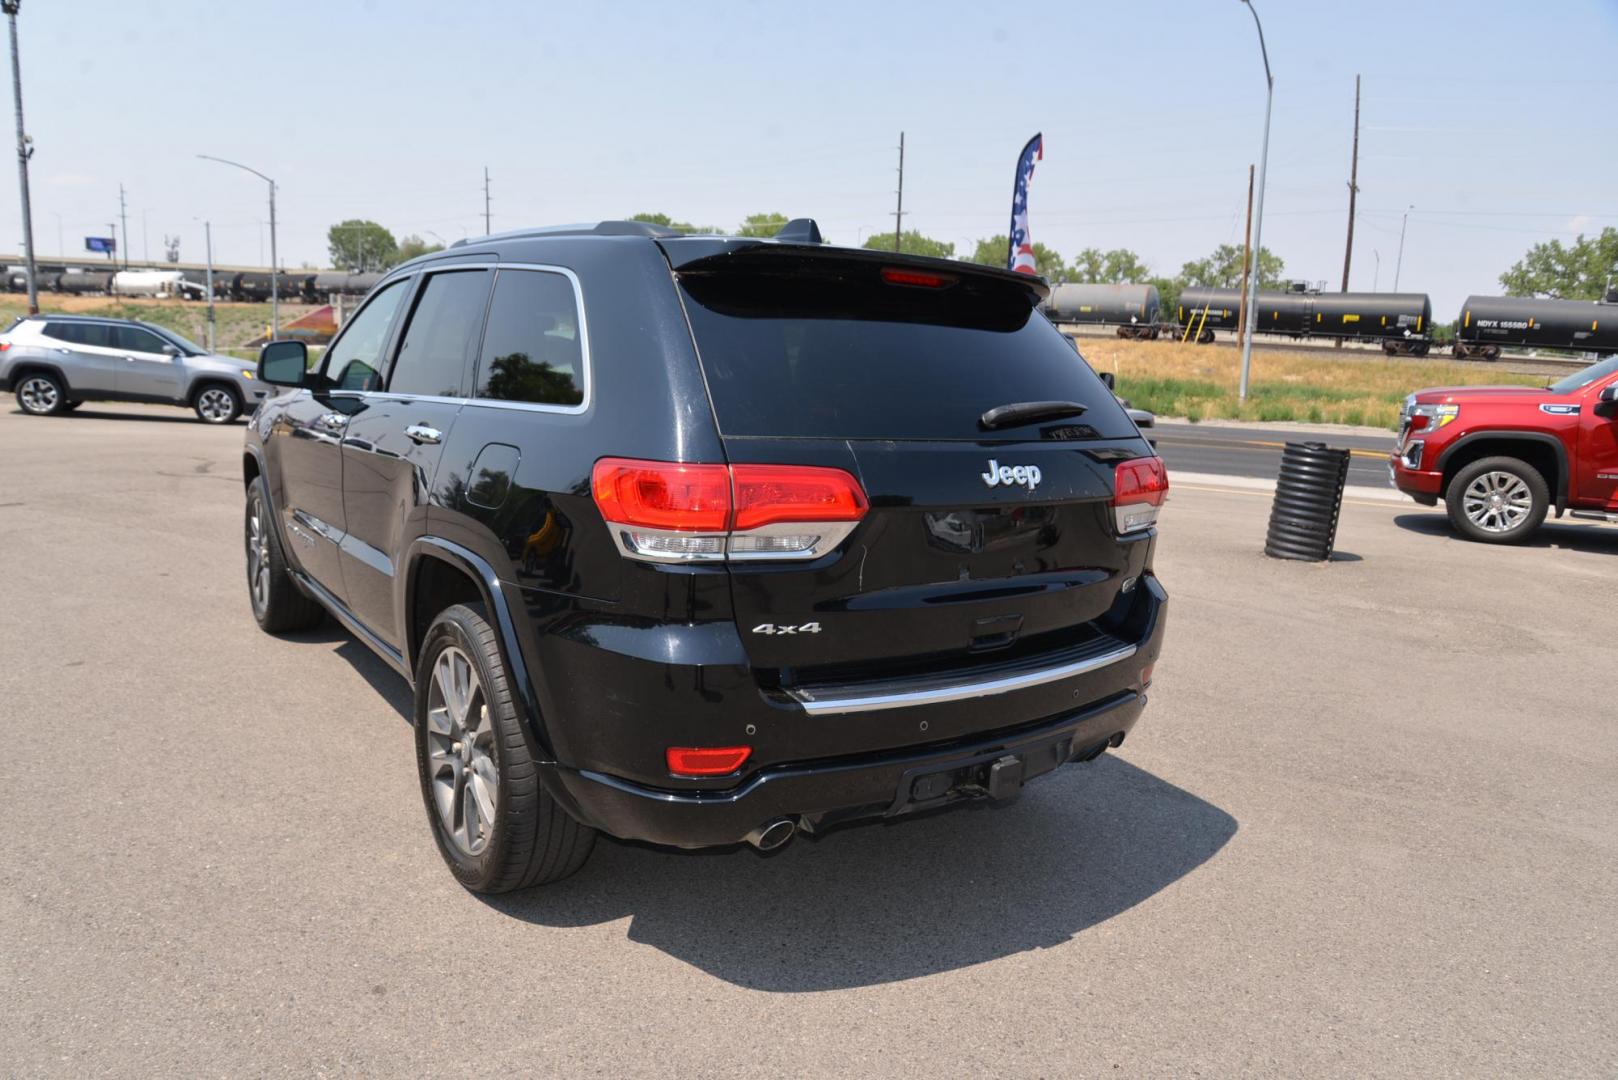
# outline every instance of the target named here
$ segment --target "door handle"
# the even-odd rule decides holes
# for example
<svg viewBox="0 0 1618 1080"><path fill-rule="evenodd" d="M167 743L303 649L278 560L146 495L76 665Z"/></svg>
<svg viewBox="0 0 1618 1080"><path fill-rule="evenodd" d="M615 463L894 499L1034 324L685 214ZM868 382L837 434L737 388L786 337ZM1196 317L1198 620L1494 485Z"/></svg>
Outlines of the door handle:
<svg viewBox="0 0 1618 1080"><path fill-rule="evenodd" d="M68 354L72 351L70 349L63 347L58 347L53 350L59 353L64 354Z"/></svg>
<svg viewBox="0 0 1618 1080"><path fill-rule="evenodd" d="M413 441L418 444L440 444L442 437L442 432L429 426L418 424L412 424L405 429L405 434Z"/></svg>
<svg viewBox="0 0 1618 1080"><path fill-rule="evenodd" d="M136 357L128 355L126 355L122 358L127 362L131 362L131 363L136 361Z"/></svg>
<svg viewBox="0 0 1618 1080"><path fill-rule="evenodd" d="M330 429L339 430L345 427L349 417L339 412L329 412L318 417L316 423L321 426Z"/></svg>

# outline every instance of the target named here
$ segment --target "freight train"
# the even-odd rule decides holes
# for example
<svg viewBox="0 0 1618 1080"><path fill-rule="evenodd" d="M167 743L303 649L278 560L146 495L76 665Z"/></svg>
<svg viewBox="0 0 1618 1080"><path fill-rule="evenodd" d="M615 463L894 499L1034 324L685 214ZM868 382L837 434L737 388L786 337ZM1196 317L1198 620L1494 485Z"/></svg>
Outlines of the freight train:
<svg viewBox="0 0 1618 1080"><path fill-rule="evenodd" d="M1254 333L1282 335L1298 339L1313 338L1379 341L1387 354L1426 356L1431 346L1432 304L1427 294L1343 292L1326 294L1296 283L1286 291L1261 290L1257 294L1251 318ZM1195 336L1199 342L1211 341L1216 330L1237 330L1242 297L1238 289L1186 288L1180 295L1176 320L1183 336Z"/></svg>
<svg viewBox="0 0 1618 1080"><path fill-rule="evenodd" d="M1052 287L1050 296L1042 308L1054 323L1094 324L1116 326L1118 337L1155 340L1160 334L1160 297L1156 287L1149 284L1060 284Z"/></svg>
<svg viewBox="0 0 1618 1080"><path fill-rule="evenodd" d="M135 296L176 296L188 299L205 299L207 295L207 272L200 269L115 271L85 270L57 265L39 264L38 283L41 292ZM383 275L376 273L312 272L304 271L275 274L278 296L289 301L323 302L333 296L365 296ZM272 275L268 272L218 271L213 273L213 291L216 298L240 301L270 301ZM27 269L19 265L8 265L0 282L7 292L27 292Z"/></svg>
<svg viewBox="0 0 1618 1080"><path fill-rule="evenodd" d="M1467 298L1457 325L1453 354L1460 359L1497 360L1504 346L1533 349L1550 348L1602 354L1618 353L1618 288L1610 288L1603 300L1591 301L1473 296Z"/></svg>

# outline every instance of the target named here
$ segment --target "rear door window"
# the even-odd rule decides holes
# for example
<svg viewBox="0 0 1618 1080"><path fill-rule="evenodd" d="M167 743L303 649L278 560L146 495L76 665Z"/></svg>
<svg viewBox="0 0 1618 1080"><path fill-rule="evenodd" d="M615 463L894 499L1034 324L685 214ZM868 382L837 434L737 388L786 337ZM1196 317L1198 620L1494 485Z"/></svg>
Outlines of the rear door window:
<svg viewBox="0 0 1618 1080"><path fill-rule="evenodd" d="M111 331L114 347L132 352L153 353L161 353L164 342L154 334L139 327L118 326L106 328Z"/></svg>
<svg viewBox="0 0 1618 1080"><path fill-rule="evenodd" d="M566 407L581 405L585 396L585 348L577 298L571 281L564 275L548 271L500 270L495 288L478 365L476 397Z"/></svg>
<svg viewBox="0 0 1618 1080"><path fill-rule="evenodd" d="M427 277L401 341L389 383L390 392L428 396L462 397L466 378L481 333L491 274L485 270L438 272Z"/></svg>
<svg viewBox="0 0 1618 1080"><path fill-rule="evenodd" d="M1115 399L1069 344L1014 285L965 273L946 277L942 288L898 283L884 276L879 263L804 259L776 272L760 257L751 266L679 275L686 308L723 435L857 439L962 440L1037 438L1048 421L984 432L977 421L989 408L1017 402L1070 401L1086 406L1083 416L1061 421L1067 437L1122 438L1137 434Z"/></svg>
<svg viewBox="0 0 1618 1080"><path fill-rule="evenodd" d="M48 323L42 332L47 336L73 344L100 347L112 347L112 328L104 324L82 323Z"/></svg>
<svg viewBox="0 0 1618 1080"><path fill-rule="evenodd" d="M335 389L364 391L380 389L381 355L396 313L405 293L409 278L403 278L384 287L350 319L326 355L325 369L328 385Z"/></svg>

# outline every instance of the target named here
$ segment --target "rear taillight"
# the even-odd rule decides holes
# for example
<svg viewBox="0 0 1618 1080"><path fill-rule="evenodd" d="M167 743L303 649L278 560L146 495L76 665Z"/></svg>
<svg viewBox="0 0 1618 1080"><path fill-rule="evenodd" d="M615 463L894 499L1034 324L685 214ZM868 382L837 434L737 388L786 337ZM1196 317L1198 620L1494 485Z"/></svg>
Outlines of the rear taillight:
<svg viewBox="0 0 1618 1080"><path fill-rule="evenodd" d="M728 559L813 559L835 548L864 516L869 504L856 479L841 469L813 466L687 464L608 458L597 461L592 474L593 496L623 555L651 561L722 561Z"/></svg>
<svg viewBox="0 0 1618 1080"><path fill-rule="evenodd" d="M890 284L904 285L923 288L943 288L955 283L957 279L952 275L895 267L886 267L880 272L884 281Z"/></svg>
<svg viewBox="0 0 1618 1080"><path fill-rule="evenodd" d="M0 340L0 352L8 351L11 346L10 342Z"/></svg>
<svg viewBox="0 0 1618 1080"><path fill-rule="evenodd" d="M1141 531L1154 525L1169 487L1165 466L1161 458L1155 456L1129 460L1118 464L1115 469L1115 493L1113 501L1116 527L1120 535Z"/></svg>

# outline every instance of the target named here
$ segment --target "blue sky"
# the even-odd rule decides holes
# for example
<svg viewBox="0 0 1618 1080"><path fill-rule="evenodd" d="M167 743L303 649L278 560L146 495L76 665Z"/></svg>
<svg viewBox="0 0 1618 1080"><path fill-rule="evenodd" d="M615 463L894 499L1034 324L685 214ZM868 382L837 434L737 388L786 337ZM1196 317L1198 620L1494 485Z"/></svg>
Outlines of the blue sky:
<svg viewBox="0 0 1618 1080"><path fill-rule="evenodd" d="M730 226L757 210L817 217L830 239L851 244L891 226L897 134L906 131L906 224L968 250L975 239L1006 231L1014 158L1028 135L1043 130L1047 151L1031 191L1032 235L1070 257L1085 246L1134 248L1161 274L1241 236L1247 165L1257 159L1265 96L1253 22L1237 0L1165 0L1161 4L755 3L157 3L25 0L20 21L38 250L45 255L106 231L127 188L131 253L159 256L164 234L179 234L185 259L202 257L202 220L214 220L216 260L260 263L264 189L252 176L195 159L200 152L241 160L278 179L282 263L326 265L326 226L351 215L447 240L482 233L482 167L492 171L494 229L664 211L687 221ZM1498 292L1497 277L1535 241L1618 224L1617 0L1335 3L1259 0L1277 81L1264 238L1295 277L1341 283L1354 74L1364 75L1359 205L1352 287L1393 286L1402 210L1412 203L1400 288L1430 292L1443 319L1471 292ZM0 248L20 249L14 170L0 170Z"/></svg>

